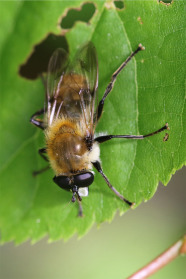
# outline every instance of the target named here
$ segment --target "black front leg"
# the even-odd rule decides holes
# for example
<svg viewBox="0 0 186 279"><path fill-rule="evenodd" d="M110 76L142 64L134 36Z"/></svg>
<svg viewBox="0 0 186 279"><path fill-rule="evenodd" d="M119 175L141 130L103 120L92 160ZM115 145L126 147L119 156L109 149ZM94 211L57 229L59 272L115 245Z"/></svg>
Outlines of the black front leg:
<svg viewBox="0 0 186 279"><path fill-rule="evenodd" d="M131 202L124 198L111 184L106 176L103 172L102 167L101 169L101 165L99 161L94 162L92 163L93 165L102 176L106 182L108 186L119 198L130 206L134 205L135 204Z"/></svg>

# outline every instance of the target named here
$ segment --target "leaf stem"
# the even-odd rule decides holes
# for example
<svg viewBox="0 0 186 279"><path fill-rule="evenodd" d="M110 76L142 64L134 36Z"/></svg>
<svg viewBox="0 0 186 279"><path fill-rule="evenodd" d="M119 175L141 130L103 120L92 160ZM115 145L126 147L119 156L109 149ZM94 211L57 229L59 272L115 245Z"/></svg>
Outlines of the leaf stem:
<svg viewBox="0 0 186 279"><path fill-rule="evenodd" d="M156 272L163 267L169 263L178 256L182 254L186 254L186 235L184 235L184 236L156 258L149 263L145 266L127 278L128 279L142 279L147 278L151 275Z"/></svg>

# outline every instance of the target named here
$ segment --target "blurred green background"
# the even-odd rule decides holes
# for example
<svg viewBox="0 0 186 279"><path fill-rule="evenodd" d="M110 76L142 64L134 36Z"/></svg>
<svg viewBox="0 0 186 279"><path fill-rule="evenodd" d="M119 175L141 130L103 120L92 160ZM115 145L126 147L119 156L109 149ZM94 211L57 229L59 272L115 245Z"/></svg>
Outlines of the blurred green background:
<svg viewBox="0 0 186 279"><path fill-rule="evenodd" d="M98 279L125 278L151 260L166 249L184 234L185 228L186 213L185 206L185 186L186 176L185 167L174 175L167 187L160 185L156 194L149 202L144 203L135 210L131 210L121 217L117 215L111 224L103 223L98 230L95 225L88 234L81 239L79 239L75 236L67 242L59 241L51 244L47 243L47 238L33 245L28 242L16 247L11 242L0 247L0 278L7 279L20 279L24 278L31 279L35 278L44 279L49 279L53 278L58 279L64 278L65 279ZM150 278L157 279L184 279L186 272L185 257L179 257Z"/></svg>

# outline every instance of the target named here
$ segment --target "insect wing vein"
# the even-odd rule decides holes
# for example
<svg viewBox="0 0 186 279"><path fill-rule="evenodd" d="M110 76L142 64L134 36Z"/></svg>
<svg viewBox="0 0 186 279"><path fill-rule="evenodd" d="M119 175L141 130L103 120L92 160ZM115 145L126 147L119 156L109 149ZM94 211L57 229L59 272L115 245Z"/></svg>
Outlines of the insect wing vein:
<svg viewBox="0 0 186 279"><path fill-rule="evenodd" d="M63 49L57 49L52 56L49 62L47 84L47 100L48 104L47 109L48 125L51 125L55 118L64 117L71 118L78 121L83 121L86 128L90 134L93 134L94 128L94 122L95 104L96 92L98 85L98 67L96 51L94 46L91 42L82 47L76 55L72 63L68 63L68 55Z"/></svg>

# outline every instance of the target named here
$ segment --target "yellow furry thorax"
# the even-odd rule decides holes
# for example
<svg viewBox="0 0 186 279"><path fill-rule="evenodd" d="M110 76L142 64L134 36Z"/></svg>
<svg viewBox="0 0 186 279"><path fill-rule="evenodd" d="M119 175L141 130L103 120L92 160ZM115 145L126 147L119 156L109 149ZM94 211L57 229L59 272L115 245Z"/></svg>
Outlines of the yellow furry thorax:
<svg viewBox="0 0 186 279"><path fill-rule="evenodd" d="M45 130L46 144L46 148L49 161L56 175L72 175L79 172L86 170L91 170L92 166L91 162L97 160L99 157L99 147L97 143L94 143L91 150L88 150L85 139L88 135L88 130L83 121L79 121L67 118L59 118L54 120L52 124Z"/></svg>

